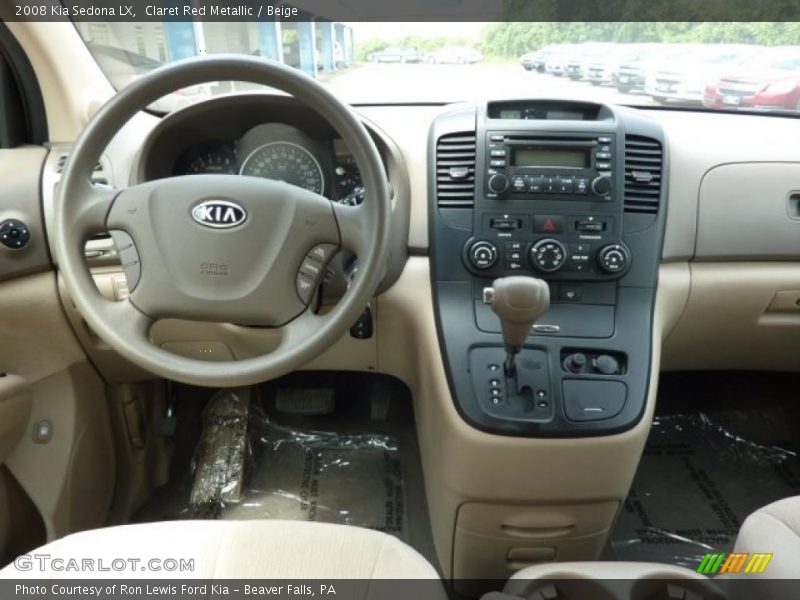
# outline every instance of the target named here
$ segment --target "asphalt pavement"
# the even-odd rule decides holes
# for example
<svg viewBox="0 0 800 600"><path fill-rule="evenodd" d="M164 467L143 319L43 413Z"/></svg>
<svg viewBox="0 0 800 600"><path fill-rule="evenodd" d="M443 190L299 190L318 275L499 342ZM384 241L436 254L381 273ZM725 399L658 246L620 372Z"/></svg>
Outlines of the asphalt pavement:
<svg viewBox="0 0 800 600"><path fill-rule="evenodd" d="M368 64L355 66L326 77L326 84L344 100L353 103L387 103L478 101L489 99L541 97L565 98L596 101L615 104L648 105L653 104L652 98L642 93L621 93L613 86L596 86L589 83L524 70L520 65L508 63L481 63L469 65L394 64Z"/></svg>

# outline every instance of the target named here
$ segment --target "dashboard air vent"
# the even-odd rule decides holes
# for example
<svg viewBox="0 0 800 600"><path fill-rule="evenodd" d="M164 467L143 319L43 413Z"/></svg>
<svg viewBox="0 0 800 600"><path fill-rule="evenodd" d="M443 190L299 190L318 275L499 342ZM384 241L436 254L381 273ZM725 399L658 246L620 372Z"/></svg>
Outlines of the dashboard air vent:
<svg viewBox="0 0 800 600"><path fill-rule="evenodd" d="M62 154L58 156L57 167L57 173L61 174L63 171L67 161L69 154ZM99 161L95 166L94 169L95 172L101 171L104 169Z"/></svg>
<svg viewBox="0 0 800 600"><path fill-rule="evenodd" d="M438 207L449 208L470 208L474 205L475 187L476 138L474 132L464 132L444 135L438 139L436 151L436 192Z"/></svg>
<svg viewBox="0 0 800 600"><path fill-rule="evenodd" d="M625 139L625 170L624 193L624 210L629 213L654 214L658 212L661 192L663 156L662 146L660 142L651 138L633 135L628 135Z"/></svg>

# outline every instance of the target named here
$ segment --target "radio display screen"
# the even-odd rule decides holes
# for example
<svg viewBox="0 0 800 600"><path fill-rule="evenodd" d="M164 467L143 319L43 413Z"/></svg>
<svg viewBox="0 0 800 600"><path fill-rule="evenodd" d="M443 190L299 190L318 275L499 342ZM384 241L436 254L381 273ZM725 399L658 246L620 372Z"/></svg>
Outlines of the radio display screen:
<svg viewBox="0 0 800 600"><path fill-rule="evenodd" d="M526 146L526 147L514 149L512 153L512 166L525 167L553 167L586 168L590 167L590 153L588 149L564 149L545 146Z"/></svg>

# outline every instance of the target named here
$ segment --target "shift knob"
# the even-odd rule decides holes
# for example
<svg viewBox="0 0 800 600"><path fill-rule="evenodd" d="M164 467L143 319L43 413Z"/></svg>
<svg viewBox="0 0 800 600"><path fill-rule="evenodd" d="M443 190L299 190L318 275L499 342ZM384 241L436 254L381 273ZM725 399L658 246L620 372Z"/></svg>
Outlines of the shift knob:
<svg viewBox="0 0 800 600"><path fill-rule="evenodd" d="M549 287L545 281L537 278L526 276L511 276L496 279L493 283L493 287L484 289L484 301L489 304L501 322L503 338L508 352L516 354L524 344L535 321L549 309L550 301Z"/></svg>

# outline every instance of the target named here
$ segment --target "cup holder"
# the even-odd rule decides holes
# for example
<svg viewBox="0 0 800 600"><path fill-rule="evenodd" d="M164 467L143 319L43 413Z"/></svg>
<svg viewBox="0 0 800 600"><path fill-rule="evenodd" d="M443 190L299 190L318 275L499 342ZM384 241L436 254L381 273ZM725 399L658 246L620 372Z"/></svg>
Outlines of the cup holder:
<svg viewBox="0 0 800 600"><path fill-rule="evenodd" d="M482 600L512 600L586 600L725 600L725 595L714 581L687 569L669 565L638 563L587 562L583 563L555 563L527 568L514 575L506 584L502 594L487 594Z"/></svg>

